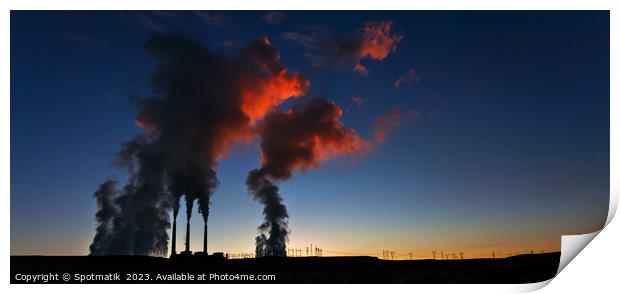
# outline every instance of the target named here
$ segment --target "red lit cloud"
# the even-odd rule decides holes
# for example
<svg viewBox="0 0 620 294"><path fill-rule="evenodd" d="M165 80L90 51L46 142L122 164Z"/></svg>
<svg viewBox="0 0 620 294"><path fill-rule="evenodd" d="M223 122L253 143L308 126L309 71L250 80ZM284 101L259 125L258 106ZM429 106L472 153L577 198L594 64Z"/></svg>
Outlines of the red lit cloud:
<svg viewBox="0 0 620 294"><path fill-rule="evenodd" d="M393 131L404 124L410 120L418 117L419 116L418 112L414 109L410 109L409 111L402 113L399 108L394 108L384 115L376 118L373 125L374 129L374 139L375 143L379 144L383 143L386 139L389 133Z"/></svg>
<svg viewBox="0 0 620 294"><path fill-rule="evenodd" d="M388 57L390 53L395 51L399 42L403 39L403 35L393 31L394 23L388 19L387 21L370 21L365 23L358 34L352 34L348 35L331 32L323 29L316 29L302 33L298 32L286 32L282 34L282 38L286 41L299 44L307 51L306 55L314 66L322 66L325 61L330 64L338 67L351 68L355 71L368 76L369 70L360 61L364 59L369 59L377 61L381 61Z"/></svg>
<svg viewBox="0 0 620 294"><path fill-rule="evenodd" d="M354 67L354 70L363 74L368 74L368 69L360 63L360 60L367 58L380 61L385 59L390 53L396 50L398 43L402 40L403 36L402 34L392 32L393 22L391 21L373 21L365 23L363 30L361 46L357 57L357 61Z"/></svg>
<svg viewBox="0 0 620 294"><path fill-rule="evenodd" d="M309 168L318 168L322 161L331 159L336 157L370 152L371 144L358 136L354 130L346 127L340 119L344 112L337 105L322 98L314 98L307 102L293 106L293 108L285 112L276 111L268 114L257 128L257 132L261 140L260 144L263 166L261 170L272 178L280 180L289 178L295 170L305 170Z"/></svg>
<svg viewBox="0 0 620 294"><path fill-rule="evenodd" d="M242 95L242 110L253 122L261 118L273 107L283 102L287 99L293 97L300 97L305 94L309 86L309 82L301 75L297 73L288 73L286 69L281 69L277 72L272 72L270 77L265 77L262 83L247 85L241 89Z"/></svg>
<svg viewBox="0 0 620 294"><path fill-rule="evenodd" d="M268 53L264 56L260 56L256 58L264 63L260 65L262 71L254 79L242 76L240 83L241 87L242 103L241 107L244 113L250 118L251 122L261 119L271 108L278 105L289 98L303 96L309 88L309 82L304 76L299 73L288 73L286 68L280 64L279 55L278 51L271 44L268 38L264 37L259 42L262 48L262 53Z"/></svg>
<svg viewBox="0 0 620 294"><path fill-rule="evenodd" d="M135 124L149 134L155 133L157 130L157 126L151 123L150 122L139 117L134 120Z"/></svg>
<svg viewBox="0 0 620 294"><path fill-rule="evenodd" d="M286 67L281 64L279 52L266 37L251 43L243 49L237 59L230 60L223 56L214 54L194 41L177 35L155 35L148 44L155 54L163 59L168 58L160 67L160 74L156 76L156 83L160 88L169 93L167 99L146 98L139 101L140 107L135 123L150 134L173 140L177 145L184 146L186 151L177 153L182 157L192 154L199 154L212 162L228 154L232 146L238 143L252 139L251 126L272 109L290 98L303 96L309 88L309 82L301 73L288 71Z"/></svg>

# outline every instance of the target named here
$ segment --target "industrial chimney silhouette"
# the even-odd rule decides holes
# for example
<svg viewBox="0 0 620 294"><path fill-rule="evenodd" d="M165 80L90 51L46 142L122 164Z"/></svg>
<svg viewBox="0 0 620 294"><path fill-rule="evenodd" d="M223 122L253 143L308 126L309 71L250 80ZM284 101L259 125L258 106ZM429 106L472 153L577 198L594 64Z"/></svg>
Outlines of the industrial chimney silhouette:
<svg viewBox="0 0 620 294"><path fill-rule="evenodd" d="M204 226L204 230L203 251L205 255L208 255L207 246L207 223L205 220Z"/></svg>
<svg viewBox="0 0 620 294"><path fill-rule="evenodd" d="M185 251L189 253L190 251L190 220L188 217L187 221L186 230L186 236Z"/></svg>
<svg viewBox="0 0 620 294"><path fill-rule="evenodd" d="M172 247L171 253L172 255L176 255L176 216L173 220L172 233L172 243L171 247Z"/></svg>

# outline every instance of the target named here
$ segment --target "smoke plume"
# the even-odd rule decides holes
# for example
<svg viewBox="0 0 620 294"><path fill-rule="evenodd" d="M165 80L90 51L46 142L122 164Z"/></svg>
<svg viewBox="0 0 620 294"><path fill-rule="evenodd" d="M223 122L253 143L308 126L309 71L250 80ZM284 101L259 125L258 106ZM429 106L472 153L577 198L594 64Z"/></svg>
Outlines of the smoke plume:
<svg viewBox="0 0 620 294"><path fill-rule="evenodd" d="M117 213L117 210L114 204L114 200L116 196L116 181L112 180L108 180L100 185L98 190L93 194L97 201L98 211L96 215L97 224L96 233L90 248L90 255L101 255L106 253L105 249L110 236L111 223Z"/></svg>
<svg viewBox="0 0 620 294"><path fill-rule="evenodd" d="M191 217L191 207L196 199L205 223L208 219L210 199L218 184L216 169L218 160L227 155L233 145L253 138L252 126L274 107L289 98L303 96L310 85L301 74L289 71L280 63L278 50L273 47L266 37L247 45L233 60L222 54L213 53L198 42L183 35L154 33L146 40L145 49L159 61L151 82L160 95L156 97L132 97L138 108L136 123L145 131L123 145L117 159L119 165L129 171L130 177L123 190L113 202L117 212L112 219L105 219L112 223L106 238L109 242L92 241L97 254L117 254L163 255L167 252L168 236L166 231L170 226L168 211L172 210L174 221L177 217L181 197L185 195L188 217Z"/></svg>
<svg viewBox="0 0 620 294"><path fill-rule="evenodd" d="M233 58L209 50L196 41L183 35L154 33L146 40L145 49L158 60L152 82L158 96L131 98L138 108L135 122L144 132L123 144L117 158L118 166L128 171L129 177L121 191L116 191L114 180L103 183L95 194L99 209L97 213L97 232L90 248L93 255L167 255L169 238L166 231L171 227L169 211L176 225L181 198L185 197L187 220L191 218L192 208L195 200L206 226L211 198L218 185L216 170L219 160L226 156L236 143L249 142L255 137L260 138L261 167L249 173L246 183L249 192L263 205L264 222L258 227L259 233L256 239L256 256L285 256L288 233L288 213L278 188L277 184L292 177L293 173L319 167L323 161L337 157L370 152L373 144L361 138L340 120L343 112L337 105L322 98L314 98L296 105L285 111L276 108L288 99L304 96L310 84L302 74L290 71L281 64L278 51L266 37L250 43ZM366 23L361 37L339 47L335 54L350 56L356 65L363 58L382 60L393 50L402 37L391 33L392 22ZM385 139L385 134L402 123L410 114L395 113L375 123L375 141L379 143Z"/></svg>
<svg viewBox="0 0 620 294"><path fill-rule="evenodd" d="M264 205L264 222L258 227L259 235L256 239L256 256L286 256L286 242L288 234L288 214L276 183L290 178L295 171L301 171L311 168L319 168L322 161L339 156L349 155L364 151L369 151L370 144L358 136L355 131L345 126L340 119L343 112L337 105L322 98L314 98L304 103L295 105L289 111L273 111L266 115L261 123L255 128L260 140L260 147L262 158L262 167L250 172L246 182L248 189L255 199Z"/></svg>

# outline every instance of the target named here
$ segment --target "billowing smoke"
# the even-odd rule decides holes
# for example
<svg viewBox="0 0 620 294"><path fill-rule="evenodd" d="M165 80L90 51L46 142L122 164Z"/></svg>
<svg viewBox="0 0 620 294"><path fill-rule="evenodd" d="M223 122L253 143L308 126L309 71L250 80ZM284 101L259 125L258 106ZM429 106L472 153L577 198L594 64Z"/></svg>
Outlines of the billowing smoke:
<svg viewBox="0 0 620 294"><path fill-rule="evenodd" d="M99 209L96 215L97 224L96 233L92 243L89 248L92 255L100 255L105 253L104 251L109 241L112 222L117 213L117 210L114 201L117 193L116 188L116 181L112 180L107 180L106 182L102 183L94 194L97 202L98 209Z"/></svg>
<svg viewBox="0 0 620 294"><path fill-rule="evenodd" d="M179 34L151 34L144 47L159 61L152 82L158 96L132 98L138 109L135 123L145 131L122 145L117 160L119 166L129 171L129 177L122 191L116 191L114 181L104 182L96 194L99 210L97 214L98 228L90 250L93 255L166 255L168 248L169 211L173 213L173 225L178 215L181 198L185 197L187 219L191 219L191 212L195 200L206 227L211 197L218 184L216 170L218 161L227 155L235 144L251 141L254 136L259 136L263 166L250 172L246 182L249 191L263 206L264 223L259 226L259 235L256 239L256 256L285 256L288 233L288 214L277 186L279 182L289 179L294 172L319 167L322 161L341 156L369 152L373 147L340 121L343 112L337 105L322 98L315 98L284 111L277 110L277 106L290 98L301 97L308 91L309 83L303 75L290 71L280 63L279 54L267 38L259 39L241 50L235 58L212 52L196 41ZM368 23L353 52L353 60L357 65L362 58L383 59L393 50L402 37L391 34L391 23ZM385 133L400 124L386 120L377 124L379 132L377 142L383 141ZM337 54L348 52L344 45ZM176 225L172 236L176 238Z"/></svg>
<svg viewBox="0 0 620 294"><path fill-rule="evenodd" d="M162 179L164 175L164 157L153 139L143 136L139 136L124 144L118 156L119 165L128 169L130 173L130 177L123 191L115 201L118 211L113 223L110 240L102 254L107 255L125 255L129 254L144 255L163 255L167 250L168 237L166 231L171 226L168 217L168 210L171 206L169 199L164 193L164 183Z"/></svg>
<svg viewBox="0 0 620 294"><path fill-rule="evenodd" d="M259 235L256 239L256 256L286 256L286 244L288 233L288 213L284 205L276 183L290 178L294 171L301 171L311 168L318 168L323 160L343 155L349 155L364 151L369 151L370 144L358 136L355 131L345 126L340 119L343 112L337 105L322 98L314 98L304 103L295 105L288 111L271 111L255 129L260 139L260 146L262 158L262 167L250 172L246 182L248 189L255 199L264 205L263 213L265 221L258 227Z"/></svg>
<svg viewBox="0 0 620 294"><path fill-rule="evenodd" d="M309 87L308 81L299 73L291 73L280 63L278 50L273 47L266 37L247 45L234 59L212 52L196 41L179 34L151 34L144 48L158 60L158 66L152 80L154 88L162 95L158 97L133 97L139 109L136 122L145 132L124 144L118 156L118 164L129 171L129 180L113 203L117 212L112 218L104 221L112 223L106 237L110 242L93 241L94 254L116 255L121 254L162 255L167 252L168 236L166 232L170 225L168 212L172 210L175 223L181 197L185 196L189 220L194 199L198 201L199 209L206 224L208 219L210 199L218 183L215 170L219 159L227 155L233 144L252 139L252 126L274 107L289 98L303 96Z"/></svg>
<svg viewBox="0 0 620 294"><path fill-rule="evenodd" d="M246 183L254 198L264 206L263 213L265 220L258 228L259 234L256 238L256 257L271 256L286 256L286 242L288 238L289 231L288 226L288 213L286 208L279 193L279 188L273 183L274 179L270 179L263 169L256 169L249 173Z"/></svg>

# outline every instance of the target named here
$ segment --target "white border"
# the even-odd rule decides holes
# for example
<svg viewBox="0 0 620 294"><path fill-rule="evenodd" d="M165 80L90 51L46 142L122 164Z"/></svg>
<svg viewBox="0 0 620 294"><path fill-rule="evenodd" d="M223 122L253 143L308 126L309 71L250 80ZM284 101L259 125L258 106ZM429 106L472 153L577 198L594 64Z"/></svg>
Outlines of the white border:
<svg viewBox="0 0 620 294"><path fill-rule="evenodd" d="M45 1L25 0L21 1L2 1L3 13L0 17L2 21L2 39L5 45L0 48L3 52L0 66L3 70L1 81L5 94L1 102L3 114L0 118L2 122L0 127L2 144L1 158L4 165L0 179L0 186L4 194L2 236L9 236L10 220L10 57L9 49L10 31L10 10L141 10L195 10L200 9L223 10L298 10L302 9L327 10L611 10L611 52L618 52L618 30L617 10L620 0L590 0L586 1L566 0L537 0L507 1L475 0L463 1L459 0L427 1L422 2L387 0L376 1L362 0L341 2L322 0L304 1L306 2L269 0L253 1L231 0L223 1L185 0L165 1L159 0L145 1L87 1L67 0ZM580 255L585 257L576 259L574 263L580 266L569 266L545 291L560 292L579 289L585 291L595 285L610 287L600 289L616 289L616 273L620 254L616 253L619 235L617 222L610 224L618 204L618 164L619 158L617 152L620 148L618 132L620 128L618 124L619 105L617 87L611 82L611 122L610 169L611 183L610 211L607 221L608 226L592 244ZM526 285L307 285L300 287L281 285L260 286L252 285L210 285L207 291L227 291L234 290L258 293L267 291L313 293L326 290L337 291L359 291L363 293L382 291L416 290L451 293L456 291L467 293L486 293L531 291L545 286L548 282ZM1 275L5 286L16 293L31 292L39 290L79 293L84 292L84 287L63 285L51 286L9 285L9 239L1 243L3 266ZM136 290L152 292L205 291L205 285L184 286L172 285L106 285L89 287L88 292L105 293L116 290L127 291ZM618 60L612 53L610 80L617 81ZM570 246L570 236L566 242L563 238L563 249ZM597 234L592 234L586 238L590 240ZM575 248L584 247L587 242Z"/></svg>
<svg viewBox="0 0 620 294"><path fill-rule="evenodd" d="M463 1L459 0L413 1L384 0L380 1L364 0L359 0L351 2L340 2L327 0L299 1L283 1L273 0L251 1L236 0L222 1L180 0L174 1L156 0L124 1L116 0L91 2L75 0L42 1L32 0L22 0L4 4L8 9L43 10L170 10L497 10L609 10L616 5L613 0L590 0L586 1L570 0L532 0L510 1L478 0Z"/></svg>

